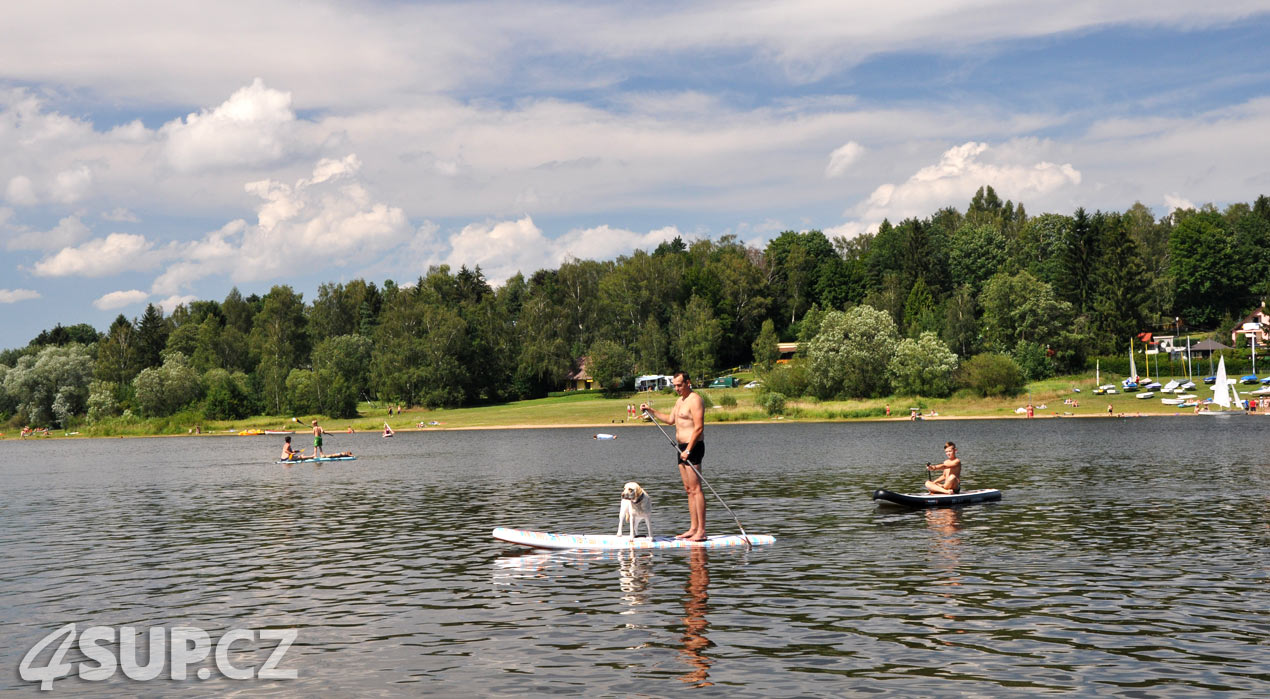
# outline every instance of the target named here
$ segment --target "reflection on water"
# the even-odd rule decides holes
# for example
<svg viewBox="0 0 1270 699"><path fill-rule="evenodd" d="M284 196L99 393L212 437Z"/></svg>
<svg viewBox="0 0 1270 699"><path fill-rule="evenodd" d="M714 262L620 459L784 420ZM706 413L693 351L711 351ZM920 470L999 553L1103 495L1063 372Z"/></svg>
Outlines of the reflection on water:
<svg viewBox="0 0 1270 699"><path fill-rule="evenodd" d="M691 669L680 678L682 682L697 687L712 686L708 679L711 662L704 651L712 645L706 635L709 625L706 616L708 611L708 591L710 580L708 566L708 554L705 548L696 548L689 551L689 573L685 586L682 646L681 656Z"/></svg>
<svg viewBox="0 0 1270 699"><path fill-rule="evenodd" d="M619 581L620 590L623 592L622 599L632 606L636 606L648 603L650 596L650 582L655 554L651 551L632 550L615 552L618 563Z"/></svg>
<svg viewBox="0 0 1270 699"><path fill-rule="evenodd" d="M959 569L959 550L962 545L961 530L962 507L948 507L946 508L928 508L922 512L929 530L932 534L931 543L935 555L933 561L937 568L954 573Z"/></svg>
<svg viewBox="0 0 1270 699"><path fill-rule="evenodd" d="M962 544L960 533L962 527L961 518L962 507L951 507L947 508L928 508L921 512L930 531L935 535L931 537L932 552L931 565L933 581L926 593L945 601L945 607L942 616L947 619L954 619L959 603L958 595L961 584L960 548Z"/></svg>
<svg viewBox="0 0 1270 699"><path fill-rule="evenodd" d="M757 696L1073 694L1175 696L1215 693L1270 695L1265 659L1270 609L1264 602L1270 568L1270 509L1262 484L1270 473L1261 443L1262 418L1224 420L1178 418L817 425L712 425L713 484L751 532L776 534L776 545L708 551L534 552L492 540L495 525L573 532L611 532L622 483L636 478L654 495L667 528L687 526L678 473L664 466L662 435L634 427L617 440L592 440L593 430L546 430L338 435L358 462L274 466L278 444L264 438L0 441L0 690L23 685L15 671L24 650L63 624L147 627L192 624L216 636L230 628L295 628L299 634L282 667L299 672L288 682L178 681L57 681L57 689L109 696L170 694L500 695L513 694L670 695L690 686ZM959 444L967 487L1000 487L1001 503L919 511L883 510L868 498L875 488L915 491L923 480L913 467L949 439ZM713 516L712 533L731 533L726 516Z"/></svg>

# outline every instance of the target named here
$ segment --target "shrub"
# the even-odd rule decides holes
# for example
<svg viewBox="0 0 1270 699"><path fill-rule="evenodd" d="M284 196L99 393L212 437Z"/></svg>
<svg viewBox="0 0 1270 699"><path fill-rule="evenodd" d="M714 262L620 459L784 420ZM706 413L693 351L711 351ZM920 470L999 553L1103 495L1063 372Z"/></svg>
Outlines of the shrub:
<svg viewBox="0 0 1270 699"><path fill-rule="evenodd" d="M788 363L776 365L762 377L764 391L778 392L788 396L799 397L807 394L809 383L807 367L805 362L797 360Z"/></svg>
<svg viewBox="0 0 1270 699"><path fill-rule="evenodd" d="M959 374L959 383L981 396L1013 396L1021 392L1024 386L1024 379L1022 371L1012 358L1006 355L985 353L976 356L962 364Z"/></svg>
<svg viewBox="0 0 1270 699"><path fill-rule="evenodd" d="M751 410L740 410L736 411L720 412L711 415L710 420L718 422L747 421L759 420L763 415L761 412Z"/></svg>
<svg viewBox="0 0 1270 699"><path fill-rule="evenodd" d="M1012 354L1027 381L1034 381L1049 378L1055 374L1054 364L1047 352L1045 347L1037 343L1021 340L1014 349Z"/></svg>
<svg viewBox="0 0 1270 699"><path fill-rule="evenodd" d="M736 407L737 402L735 397L729 394L725 394L719 398L719 405L723 407L730 408Z"/></svg>
<svg viewBox="0 0 1270 699"><path fill-rule="evenodd" d="M90 383L89 397L87 402L88 410L87 415L90 421L95 422L117 415L121 412L121 408L114 396L118 388L114 382L95 380Z"/></svg>
<svg viewBox="0 0 1270 699"><path fill-rule="evenodd" d="M785 410L786 400L786 396L781 393L773 391L768 391L761 395L758 400L759 405L770 415L775 415L781 413Z"/></svg>
<svg viewBox="0 0 1270 699"><path fill-rule="evenodd" d="M242 419L252 414L252 407L248 377L240 372L231 373L223 369L216 368L206 372L203 379L207 388L203 406L203 413L206 419L217 420Z"/></svg>

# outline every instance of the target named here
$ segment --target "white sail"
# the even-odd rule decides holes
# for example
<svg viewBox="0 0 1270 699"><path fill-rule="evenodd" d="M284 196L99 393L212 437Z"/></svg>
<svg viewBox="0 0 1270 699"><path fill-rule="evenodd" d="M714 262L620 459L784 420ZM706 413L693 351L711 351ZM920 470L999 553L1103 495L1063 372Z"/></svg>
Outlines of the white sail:
<svg viewBox="0 0 1270 699"><path fill-rule="evenodd" d="M1129 379L1134 382L1138 382L1138 376L1131 342L1131 349L1129 357Z"/></svg>
<svg viewBox="0 0 1270 699"><path fill-rule="evenodd" d="M1224 364L1224 356L1219 361L1215 384L1213 390L1215 394L1213 399L1214 403L1228 409L1232 404L1230 393L1230 389Z"/></svg>
<svg viewBox="0 0 1270 699"><path fill-rule="evenodd" d="M1096 360L1096 375L1095 386L1101 386L1100 375L1100 360Z"/></svg>

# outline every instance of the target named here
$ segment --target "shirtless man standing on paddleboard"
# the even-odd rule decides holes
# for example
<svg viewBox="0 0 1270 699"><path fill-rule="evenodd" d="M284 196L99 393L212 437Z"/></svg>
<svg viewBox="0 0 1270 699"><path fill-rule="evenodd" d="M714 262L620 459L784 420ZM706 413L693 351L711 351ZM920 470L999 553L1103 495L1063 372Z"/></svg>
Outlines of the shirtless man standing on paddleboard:
<svg viewBox="0 0 1270 699"><path fill-rule="evenodd" d="M675 538L697 541L706 540L705 514L706 506L700 480L693 466L699 469L704 453L704 406L701 396L693 392L690 379L684 371L673 374L672 385L679 397L669 414L664 414L652 409L647 403L641 404L641 411L646 411L666 424L674 426L679 452L678 466L688 499L690 519L690 529Z"/></svg>

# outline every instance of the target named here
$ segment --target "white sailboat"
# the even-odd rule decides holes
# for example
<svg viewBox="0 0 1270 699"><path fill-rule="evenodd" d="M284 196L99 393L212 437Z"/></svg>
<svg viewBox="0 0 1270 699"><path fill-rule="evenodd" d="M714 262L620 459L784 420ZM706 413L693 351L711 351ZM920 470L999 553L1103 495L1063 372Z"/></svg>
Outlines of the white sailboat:
<svg viewBox="0 0 1270 699"><path fill-rule="evenodd" d="M1229 416L1237 413L1232 410L1231 381L1228 380L1224 363L1224 356L1219 362L1214 385L1212 389L1214 393L1212 403L1224 409L1220 411L1206 410L1199 414L1218 416Z"/></svg>
<svg viewBox="0 0 1270 699"><path fill-rule="evenodd" d="M1131 338L1131 349L1129 355L1129 376L1122 381L1123 388L1127 391L1135 391L1138 387L1138 379Z"/></svg>

